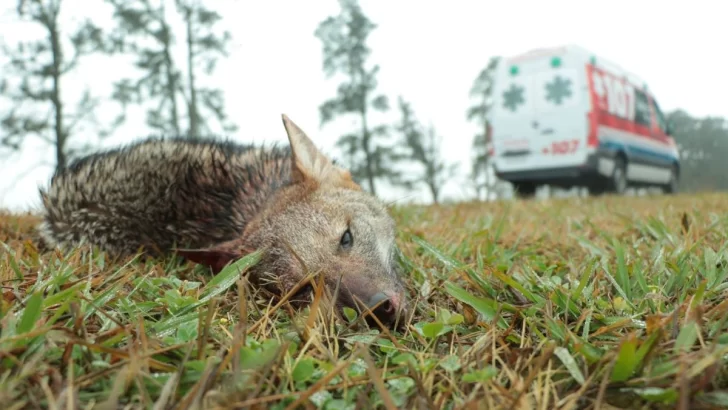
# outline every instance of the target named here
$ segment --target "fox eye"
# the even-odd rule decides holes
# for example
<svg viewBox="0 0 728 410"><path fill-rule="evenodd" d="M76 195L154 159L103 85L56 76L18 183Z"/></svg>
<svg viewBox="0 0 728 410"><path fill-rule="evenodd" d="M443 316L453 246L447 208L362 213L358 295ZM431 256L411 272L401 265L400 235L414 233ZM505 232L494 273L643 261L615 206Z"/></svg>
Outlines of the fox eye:
<svg viewBox="0 0 728 410"><path fill-rule="evenodd" d="M349 229L347 229L342 236L340 240L340 246L344 249L348 249L352 247L353 243L353 237Z"/></svg>

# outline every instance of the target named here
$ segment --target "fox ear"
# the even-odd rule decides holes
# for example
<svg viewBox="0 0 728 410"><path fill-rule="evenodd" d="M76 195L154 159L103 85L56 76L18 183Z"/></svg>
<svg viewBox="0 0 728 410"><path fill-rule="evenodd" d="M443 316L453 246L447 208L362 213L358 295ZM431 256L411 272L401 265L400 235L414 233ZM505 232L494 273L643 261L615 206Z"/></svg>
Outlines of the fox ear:
<svg viewBox="0 0 728 410"><path fill-rule="evenodd" d="M221 243L212 247L203 249L175 249L176 253L189 261L211 268L214 274L218 273L229 264L244 256L245 253L240 240L235 240Z"/></svg>
<svg viewBox="0 0 728 410"><path fill-rule="evenodd" d="M358 190L362 189L352 180L350 172L335 165L317 148L313 142L294 122L289 119L287 115L283 114L282 119L290 144L292 152L292 160L291 169L293 182L297 183L309 180L314 180L322 184L332 184L338 186Z"/></svg>

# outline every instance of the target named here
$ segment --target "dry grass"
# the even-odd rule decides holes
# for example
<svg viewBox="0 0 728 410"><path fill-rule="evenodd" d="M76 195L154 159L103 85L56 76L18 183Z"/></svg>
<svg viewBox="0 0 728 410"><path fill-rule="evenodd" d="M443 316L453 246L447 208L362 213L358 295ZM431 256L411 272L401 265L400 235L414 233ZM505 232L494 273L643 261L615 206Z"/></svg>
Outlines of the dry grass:
<svg viewBox="0 0 728 410"><path fill-rule="evenodd" d="M0 400L6 409L37 408L139 408L160 409L183 408L447 408L575 409L580 408L717 408L728 405L727 328L728 197L719 193L696 196L578 199L526 202L476 203L442 207L404 207L395 210L401 229L402 260L416 309L403 332L383 331L333 318L322 296L306 309L295 310L285 303L276 304L247 286L237 273L255 260L254 254L210 279L202 270L172 261L111 263L96 253L39 254L29 239L34 217L0 215L0 275L3 281L0 390Z"/></svg>

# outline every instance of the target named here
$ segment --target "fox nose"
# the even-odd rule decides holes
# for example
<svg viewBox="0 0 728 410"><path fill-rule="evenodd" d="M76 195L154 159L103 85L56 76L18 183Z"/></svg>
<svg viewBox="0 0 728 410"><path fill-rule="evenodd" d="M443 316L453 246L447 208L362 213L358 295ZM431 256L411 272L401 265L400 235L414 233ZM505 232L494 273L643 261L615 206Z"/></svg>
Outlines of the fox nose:
<svg viewBox="0 0 728 410"><path fill-rule="evenodd" d="M381 321L385 323L392 323L396 321L397 317L401 312L401 302L399 296L392 294L388 294L384 292L378 292L370 298L368 305L370 309L373 308L372 313Z"/></svg>

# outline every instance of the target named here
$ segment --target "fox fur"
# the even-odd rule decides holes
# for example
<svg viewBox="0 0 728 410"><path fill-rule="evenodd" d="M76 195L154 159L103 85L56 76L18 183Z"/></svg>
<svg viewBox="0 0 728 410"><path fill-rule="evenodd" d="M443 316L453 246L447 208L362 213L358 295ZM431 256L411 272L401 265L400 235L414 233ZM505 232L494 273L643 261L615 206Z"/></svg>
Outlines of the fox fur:
<svg viewBox="0 0 728 410"><path fill-rule="evenodd" d="M291 147L264 148L210 140L150 139L82 158L54 175L47 190L40 190L44 213L38 232L44 246L64 249L84 243L96 246L112 255L123 257L134 255L141 250L152 256L161 256L175 252L193 262L208 266L215 274L228 264L256 249L265 249L262 260L250 270L251 279L266 282L264 278L276 278L276 293L286 293L309 273L320 273L331 290L338 287L336 305L364 311L361 303L369 307L380 305L374 313L390 326L406 312L406 296L396 259L395 224L383 203L354 182L349 172L333 163L294 122L283 114L283 123Z"/></svg>

